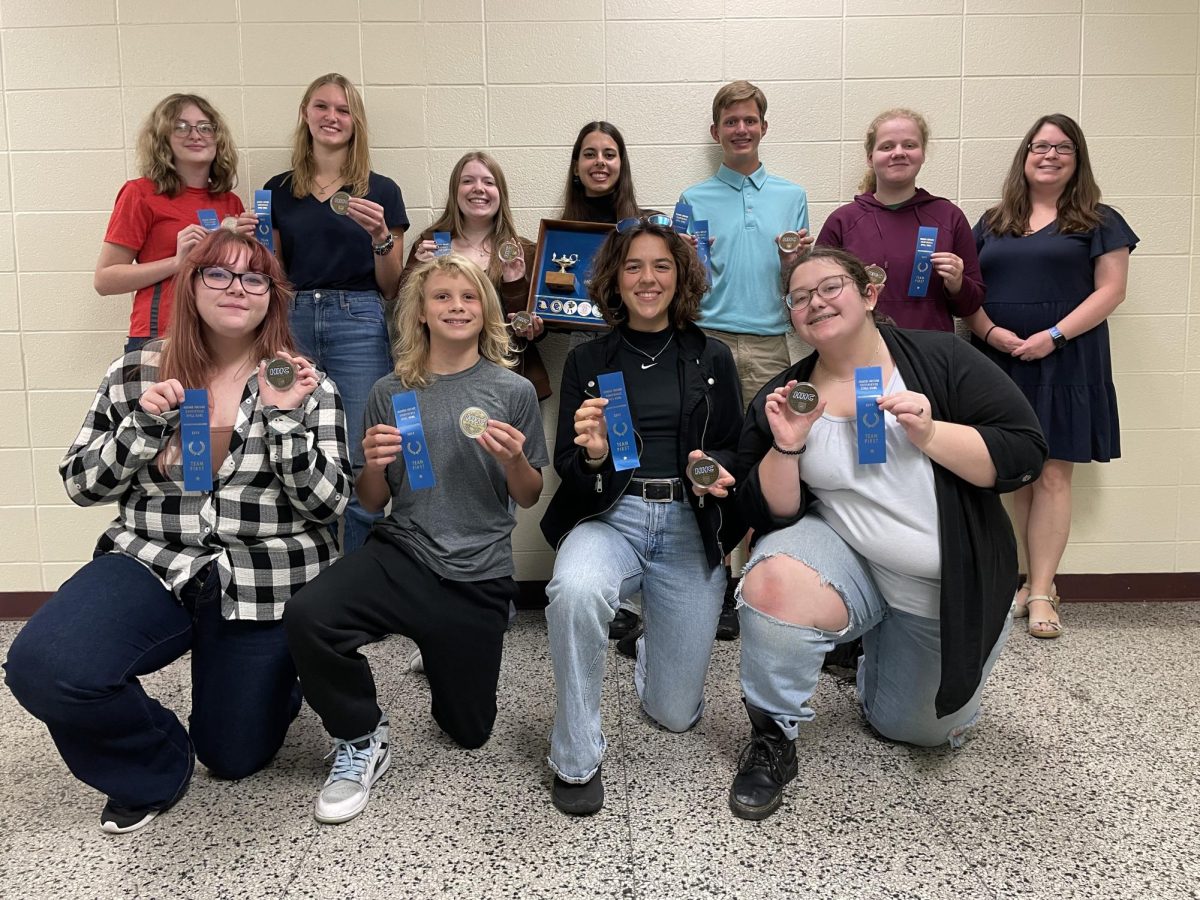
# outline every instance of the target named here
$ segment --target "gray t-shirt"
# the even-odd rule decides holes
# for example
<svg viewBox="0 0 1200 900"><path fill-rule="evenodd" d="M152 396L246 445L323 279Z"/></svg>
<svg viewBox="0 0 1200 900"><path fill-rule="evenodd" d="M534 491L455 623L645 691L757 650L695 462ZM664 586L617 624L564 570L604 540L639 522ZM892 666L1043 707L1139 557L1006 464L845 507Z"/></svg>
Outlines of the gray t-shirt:
<svg viewBox="0 0 1200 900"><path fill-rule="evenodd" d="M484 410L488 417L512 424L525 435L524 453L534 468L544 468L549 462L536 393L528 380L483 358L471 368L455 374L438 376L428 387L415 391L436 484L431 489L411 490L402 456L385 469L392 498L391 513L377 525L421 562L442 577L457 581L481 580L512 575L511 532L515 525L516 502L509 496L505 474L499 462L459 429L460 414L470 406ZM408 390L393 373L374 384L366 412L366 428L383 423L395 425L392 396Z"/></svg>
<svg viewBox="0 0 1200 900"><path fill-rule="evenodd" d="M818 500L811 510L821 517L855 550L866 559L875 582L889 606L926 618L939 618L941 557L932 463L910 440L892 413L884 413L887 462L880 465L858 465L856 418L825 415L813 425L801 464L802 478ZM906 389L898 368L885 393L892 394Z"/></svg>

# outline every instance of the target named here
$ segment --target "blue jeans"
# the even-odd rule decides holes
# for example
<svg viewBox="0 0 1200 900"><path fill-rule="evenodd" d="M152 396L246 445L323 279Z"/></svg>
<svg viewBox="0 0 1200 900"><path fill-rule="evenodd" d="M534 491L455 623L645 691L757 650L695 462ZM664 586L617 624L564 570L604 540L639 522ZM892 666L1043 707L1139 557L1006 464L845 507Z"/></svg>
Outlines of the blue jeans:
<svg viewBox="0 0 1200 900"><path fill-rule="evenodd" d="M789 738L796 737L800 724L815 718L809 702L815 690L825 654L837 644L863 637L863 652L857 671L857 690L868 724L885 738L921 746L961 746L966 732L978 719L982 689L1009 633L1010 617L985 663L979 686L967 704L947 717L937 718L934 703L941 677L940 621L890 608L875 583L864 560L819 516L810 514L791 526L766 535L758 542L742 576L770 556L785 555L806 565L837 591L847 608L848 626L839 632L787 623L762 613L741 595L744 579L737 592L741 630L741 682L746 701L771 715Z"/></svg>
<svg viewBox="0 0 1200 900"><path fill-rule="evenodd" d="M219 777L237 779L259 770L273 759L300 707L301 695L281 622L225 621L220 614L220 584L215 565L185 588L182 605L146 567L122 554L105 554L86 564L31 618L12 643L5 667L7 684L22 706L46 724L64 761L75 776L123 806L161 808L174 802L186 790L196 758ZM191 650L192 706L189 735L175 715L145 693L138 677L161 669Z"/></svg>
<svg viewBox="0 0 1200 900"><path fill-rule="evenodd" d="M352 291L299 291L293 301L290 318L292 333L300 352L336 383L345 410L348 447L355 475L361 471L364 463L362 444L367 399L375 382L392 371L393 366L382 300L377 291ZM363 545L377 515L366 512L359 504L356 494L352 494L345 518L345 538L342 549L344 556Z"/></svg>
<svg viewBox="0 0 1200 900"><path fill-rule="evenodd" d="M550 767L563 781L585 783L596 773L606 746L601 727L600 702L608 645L608 628L622 600L641 590L645 632L638 641L635 686L645 712L663 727L679 733L693 727L704 711L703 689L726 582L722 566L709 566L694 513L688 502L651 503L634 496L622 496L606 514L577 525L560 545L547 591L549 602L546 613L557 692L556 716L551 737Z"/></svg>

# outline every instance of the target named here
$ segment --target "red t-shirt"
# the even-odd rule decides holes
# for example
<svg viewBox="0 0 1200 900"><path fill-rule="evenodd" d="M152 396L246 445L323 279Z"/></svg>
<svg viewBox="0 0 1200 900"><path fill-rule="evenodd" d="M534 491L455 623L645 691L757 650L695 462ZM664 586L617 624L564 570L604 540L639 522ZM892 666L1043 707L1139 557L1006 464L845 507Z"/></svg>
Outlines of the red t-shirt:
<svg viewBox="0 0 1200 900"><path fill-rule="evenodd" d="M137 263L151 262L175 256L178 232L189 224L199 224L198 209L214 208L219 219L244 212L242 201L232 192L213 194L202 188L186 188L182 194L173 197L155 193L154 183L144 177L128 182L119 190L104 241L134 250ZM129 331L131 337L158 336L166 331L172 306L174 277L143 288L135 293ZM151 334L151 321L156 289L160 294L157 305L156 330Z"/></svg>

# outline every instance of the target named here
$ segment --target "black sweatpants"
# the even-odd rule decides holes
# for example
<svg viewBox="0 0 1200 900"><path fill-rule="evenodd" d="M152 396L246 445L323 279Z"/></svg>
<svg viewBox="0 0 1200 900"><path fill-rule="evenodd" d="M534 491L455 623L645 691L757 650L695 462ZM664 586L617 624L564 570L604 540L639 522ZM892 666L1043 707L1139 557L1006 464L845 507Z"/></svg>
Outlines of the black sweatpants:
<svg viewBox="0 0 1200 900"><path fill-rule="evenodd" d="M331 566L287 602L284 617L289 647L297 668L305 697L333 737L352 741L372 732L382 718L370 665L358 648L397 633L413 639L422 653L432 695L431 714L440 727L461 746L475 749L487 741L496 717L496 691L510 601L518 592L511 576L468 582L445 580L412 557L406 550L372 533L363 547Z"/></svg>

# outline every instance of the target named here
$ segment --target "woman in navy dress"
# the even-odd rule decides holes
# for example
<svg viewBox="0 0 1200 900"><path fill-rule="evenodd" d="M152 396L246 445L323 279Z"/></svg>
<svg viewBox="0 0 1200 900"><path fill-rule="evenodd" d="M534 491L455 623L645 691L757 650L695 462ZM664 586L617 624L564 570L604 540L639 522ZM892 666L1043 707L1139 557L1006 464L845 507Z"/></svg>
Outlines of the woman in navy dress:
<svg viewBox="0 0 1200 900"><path fill-rule="evenodd" d="M1029 616L1028 632L1038 638L1056 638L1062 633L1054 577L1068 540L1071 518L1071 482L1074 463L1111 460L1120 456L1119 426L1110 355L1107 318L1125 298L1130 253L1139 239L1117 211L1100 203L1101 193L1092 173L1086 143L1080 125L1064 114L1042 116L1027 133L1005 180L1001 202L983 215L974 230L987 293L984 307L968 320L977 343L1022 389L1039 417L1051 454L1038 481L1014 493L1018 536L1026 548L1029 574L1016 594L1014 616Z"/></svg>

